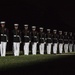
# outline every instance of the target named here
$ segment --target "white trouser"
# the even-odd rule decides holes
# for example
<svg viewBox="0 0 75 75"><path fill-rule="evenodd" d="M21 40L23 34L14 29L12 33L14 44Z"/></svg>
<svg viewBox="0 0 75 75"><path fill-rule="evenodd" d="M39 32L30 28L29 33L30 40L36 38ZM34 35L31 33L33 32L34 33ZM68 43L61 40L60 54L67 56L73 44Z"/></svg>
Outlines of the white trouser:
<svg viewBox="0 0 75 75"><path fill-rule="evenodd" d="M69 51L72 52L73 48L73 44L69 44Z"/></svg>
<svg viewBox="0 0 75 75"><path fill-rule="evenodd" d="M1 53L1 43L0 45L0 55Z"/></svg>
<svg viewBox="0 0 75 75"><path fill-rule="evenodd" d="M74 53L75 51L75 43L74 45L73 49L74 47Z"/></svg>
<svg viewBox="0 0 75 75"><path fill-rule="evenodd" d="M24 44L24 55L29 55L29 42L25 43Z"/></svg>
<svg viewBox="0 0 75 75"><path fill-rule="evenodd" d="M48 43L47 46L47 54L51 54L51 49L52 43Z"/></svg>
<svg viewBox="0 0 75 75"><path fill-rule="evenodd" d="M59 53L62 53L63 51L63 43L59 43Z"/></svg>
<svg viewBox="0 0 75 75"><path fill-rule="evenodd" d="M7 42L1 42L1 56L6 56L6 48Z"/></svg>
<svg viewBox="0 0 75 75"><path fill-rule="evenodd" d="M32 45L32 54L35 55L36 55L37 51L37 43L35 41Z"/></svg>
<svg viewBox="0 0 75 75"><path fill-rule="evenodd" d="M14 52L14 56L19 56L20 48L20 43L18 42L14 42L13 45Z"/></svg>
<svg viewBox="0 0 75 75"><path fill-rule="evenodd" d="M68 44L64 44L64 49L65 53L68 53Z"/></svg>
<svg viewBox="0 0 75 75"><path fill-rule="evenodd" d="M53 53L56 54L57 52L57 45L59 44L55 43L54 42L53 49Z"/></svg>
<svg viewBox="0 0 75 75"><path fill-rule="evenodd" d="M41 43L39 47L40 51L40 54L44 54L44 43Z"/></svg>

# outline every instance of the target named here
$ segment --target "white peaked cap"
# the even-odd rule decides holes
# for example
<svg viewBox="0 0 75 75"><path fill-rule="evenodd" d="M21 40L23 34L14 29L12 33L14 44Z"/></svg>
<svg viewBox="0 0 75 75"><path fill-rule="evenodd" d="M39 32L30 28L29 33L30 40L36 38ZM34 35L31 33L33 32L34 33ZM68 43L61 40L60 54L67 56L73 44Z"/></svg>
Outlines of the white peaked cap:
<svg viewBox="0 0 75 75"><path fill-rule="evenodd" d="M38 28L41 29L43 29L43 27Z"/></svg>
<svg viewBox="0 0 75 75"><path fill-rule="evenodd" d="M6 21L1 21L1 24L4 24L5 22Z"/></svg>
<svg viewBox="0 0 75 75"><path fill-rule="evenodd" d="M61 32L63 31L58 31Z"/></svg>
<svg viewBox="0 0 75 75"><path fill-rule="evenodd" d="M47 29L47 31L50 31L50 29Z"/></svg>
<svg viewBox="0 0 75 75"><path fill-rule="evenodd" d="M63 32L66 33L68 32Z"/></svg>
<svg viewBox="0 0 75 75"><path fill-rule="evenodd" d="M14 24L14 26L19 26L19 24Z"/></svg>
<svg viewBox="0 0 75 75"><path fill-rule="evenodd" d="M58 30L53 30L55 32Z"/></svg>
<svg viewBox="0 0 75 75"><path fill-rule="evenodd" d="M27 24L23 25L26 27L29 25Z"/></svg>
<svg viewBox="0 0 75 75"><path fill-rule="evenodd" d="M36 26L32 26L32 28L36 28Z"/></svg>

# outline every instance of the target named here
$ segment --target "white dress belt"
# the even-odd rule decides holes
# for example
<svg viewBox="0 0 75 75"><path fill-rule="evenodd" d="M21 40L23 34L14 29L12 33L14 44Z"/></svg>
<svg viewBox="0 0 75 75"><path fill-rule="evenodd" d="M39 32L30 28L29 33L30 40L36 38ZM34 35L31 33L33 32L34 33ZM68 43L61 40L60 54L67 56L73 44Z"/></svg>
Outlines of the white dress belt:
<svg viewBox="0 0 75 75"><path fill-rule="evenodd" d="M30 37L28 36L23 36L26 37Z"/></svg>
<svg viewBox="0 0 75 75"><path fill-rule="evenodd" d="M1 36L8 36L5 34L1 34Z"/></svg>
<svg viewBox="0 0 75 75"><path fill-rule="evenodd" d="M14 37L21 37L18 35L14 35Z"/></svg>

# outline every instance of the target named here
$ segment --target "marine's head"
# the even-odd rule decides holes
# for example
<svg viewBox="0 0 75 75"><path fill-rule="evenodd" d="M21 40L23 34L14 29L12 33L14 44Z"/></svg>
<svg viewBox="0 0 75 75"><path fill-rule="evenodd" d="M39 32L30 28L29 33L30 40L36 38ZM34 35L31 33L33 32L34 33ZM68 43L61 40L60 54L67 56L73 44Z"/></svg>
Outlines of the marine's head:
<svg viewBox="0 0 75 75"><path fill-rule="evenodd" d="M57 32L57 30L53 30L53 33L56 34Z"/></svg>
<svg viewBox="0 0 75 75"><path fill-rule="evenodd" d="M36 30L36 26L32 26L32 31L35 31Z"/></svg>
<svg viewBox="0 0 75 75"><path fill-rule="evenodd" d="M25 30L28 30L28 24L25 24L24 26Z"/></svg>
<svg viewBox="0 0 75 75"><path fill-rule="evenodd" d="M49 29L47 29L47 31L49 34L51 30Z"/></svg>
<svg viewBox="0 0 75 75"><path fill-rule="evenodd" d="M1 22L1 27L4 28L5 26L5 21L1 21L0 24Z"/></svg>
<svg viewBox="0 0 75 75"><path fill-rule="evenodd" d="M62 31L59 31L59 35L62 35Z"/></svg>
<svg viewBox="0 0 75 75"><path fill-rule="evenodd" d="M17 30L19 25L20 24L14 24L14 28Z"/></svg>
<svg viewBox="0 0 75 75"><path fill-rule="evenodd" d="M40 32L43 32L43 27L38 28L40 29Z"/></svg>

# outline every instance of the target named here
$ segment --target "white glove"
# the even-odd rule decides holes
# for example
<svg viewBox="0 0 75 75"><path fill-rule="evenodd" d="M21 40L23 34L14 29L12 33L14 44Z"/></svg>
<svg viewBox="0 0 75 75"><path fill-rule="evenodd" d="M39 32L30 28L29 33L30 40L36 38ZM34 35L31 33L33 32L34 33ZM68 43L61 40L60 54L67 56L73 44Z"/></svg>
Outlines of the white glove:
<svg viewBox="0 0 75 75"><path fill-rule="evenodd" d="M46 44L46 42L43 43Z"/></svg>
<svg viewBox="0 0 75 75"><path fill-rule="evenodd" d="M8 40L7 41L8 43Z"/></svg>
<svg viewBox="0 0 75 75"><path fill-rule="evenodd" d="M21 40L20 43L22 43Z"/></svg>
<svg viewBox="0 0 75 75"><path fill-rule="evenodd" d="M29 43L31 42L30 40Z"/></svg>

